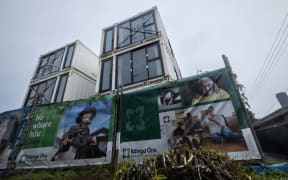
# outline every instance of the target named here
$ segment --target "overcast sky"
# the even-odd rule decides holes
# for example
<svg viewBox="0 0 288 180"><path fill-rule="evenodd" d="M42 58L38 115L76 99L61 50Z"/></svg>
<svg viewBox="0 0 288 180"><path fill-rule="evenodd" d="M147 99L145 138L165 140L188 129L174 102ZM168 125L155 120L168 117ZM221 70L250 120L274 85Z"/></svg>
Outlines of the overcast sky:
<svg viewBox="0 0 288 180"><path fill-rule="evenodd" d="M220 56L225 53L230 61L232 68L238 76L240 81L245 87L252 110L258 119L280 107L275 98L275 93L286 90L288 86L287 80L288 50L281 52L281 57L274 67L269 79L265 79L265 83L258 90L253 84L260 69L271 47L284 18L288 11L288 0L282 0L198 0L177 1L173 0L118 1L74 0L61 1L57 0L42 1L36 0L17 1L13 0L0 0L0 7L0 78L1 82L0 95L0 112L15 109L21 107L30 80L40 55L78 39L99 55L101 34L101 29L157 5L182 73L184 77L195 75L197 70L207 71L225 67Z"/></svg>

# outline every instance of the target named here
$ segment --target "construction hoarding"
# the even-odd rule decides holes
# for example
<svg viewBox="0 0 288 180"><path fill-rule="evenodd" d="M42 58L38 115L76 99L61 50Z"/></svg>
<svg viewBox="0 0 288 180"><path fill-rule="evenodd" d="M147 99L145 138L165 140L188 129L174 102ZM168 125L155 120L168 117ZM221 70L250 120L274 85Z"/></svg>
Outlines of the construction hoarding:
<svg viewBox="0 0 288 180"><path fill-rule="evenodd" d="M24 109L19 109L2 113L1 115L0 113L0 169L5 169L7 168L8 160L10 154L12 150L15 146L15 144L18 139L18 138L20 131L24 125L28 117L29 111L30 113L30 108L22 108Z"/></svg>
<svg viewBox="0 0 288 180"><path fill-rule="evenodd" d="M113 129L114 125L114 115L115 107L113 98L108 96L100 98L75 101L53 104L41 105L36 108L30 123L28 131L25 137L23 146L17 158L17 168L44 168L55 167L76 166L96 164L106 164L111 162L112 150Z"/></svg>
<svg viewBox="0 0 288 180"><path fill-rule="evenodd" d="M255 139L249 126L246 112L238 97L231 77L226 69L221 69L185 79L184 79L149 88L139 91L125 94L121 96L120 109L120 159L125 160L133 159L137 161L141 161L143 156L148 156L166 151L170 149L185 145L191 148L200 146L219 150L228 154L233 159L257 159L261 158L260 154L255 142Z"/></svg>

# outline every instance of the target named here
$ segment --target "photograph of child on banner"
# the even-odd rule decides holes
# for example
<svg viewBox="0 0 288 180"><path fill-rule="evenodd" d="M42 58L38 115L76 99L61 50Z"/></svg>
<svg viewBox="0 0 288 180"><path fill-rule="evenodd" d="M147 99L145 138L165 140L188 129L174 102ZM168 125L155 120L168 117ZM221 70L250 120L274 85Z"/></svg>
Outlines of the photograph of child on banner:
<svg viewBox="0 0 288 180"><path fill-rule="evenodd" d="M58 135L62 133L62 138L58 138L58 150L52 158L51 161L63 160L84 159L97 158L106 156L106 152L108 136L108 132L109 122L103 122L107 125L102 124L102 128L99 120L95 104L86 104L77 115L74 119L75 123L66 123L66 126L69 125L68 130L58 133ZM70 112L75 112L75 110L83 106L80 105L70 108ZM90 133L91 129L91 125L95 131L92 133ZM104 142L104 147L102 146ZM67 113L69 117L69 113ZM103 118L103 112L102 115Z"/></svg>

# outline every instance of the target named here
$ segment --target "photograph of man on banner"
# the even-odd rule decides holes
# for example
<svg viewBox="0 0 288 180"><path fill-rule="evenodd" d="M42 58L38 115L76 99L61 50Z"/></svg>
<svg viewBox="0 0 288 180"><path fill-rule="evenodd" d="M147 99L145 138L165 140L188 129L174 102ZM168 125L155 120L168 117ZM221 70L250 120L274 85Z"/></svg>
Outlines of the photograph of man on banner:
<svg viewBox="0 0 288 180"><path fill-rule="evenodd" d="M236 115L231 101L222 101L220 102L194 107L194 113L197 114L198 112L198 117L200 117L201 123L203 129L201 146L206 146L225 152L230 152L245 151L247 150L247 146L244 139L240 126L239 121Z"/></svg>
<svg viewBox="0 0 288 180"><path fill-rule="evenodd" d="M229 99L230 97L229 93L227 92L223 77L223 74L218 74L218 75L202 77L198 79L189 81L185 83L184 84L183 90L184 100L186 105L196 105L204 103L216 101Z"/></svg>
<svg viewBox="0 0 288 180"><path fill-rule="evenodd" d="M202 123L204 127L208 128L212 139L214 143L220 144L224 142L222 141L225 139L235 140L236 141L244 137L239 133L237 132L233 132L227 125L227 123L224 116L223 115L215 114L214 109L214 108L212 105L208 107L208 109L204 112L206 112L203 118L203 119Z"/></svg>
<svg viewBox="0 0 288 180"><path fill-rule="evenodd" d="M108 135L109 120L110 114L103 113L103 110L100 115L98 110L96 108L96 103L90 103L85 104L79 104L71 107L66 111L63 119L62 120L62 127L59 128L57 138L58 150L52 158L51 161L66 160L70 160L85 159L105 157L106 154ZM107 121L105 122L99 118L104 117ZM70 120L73 116L74 122Z"/></svg>

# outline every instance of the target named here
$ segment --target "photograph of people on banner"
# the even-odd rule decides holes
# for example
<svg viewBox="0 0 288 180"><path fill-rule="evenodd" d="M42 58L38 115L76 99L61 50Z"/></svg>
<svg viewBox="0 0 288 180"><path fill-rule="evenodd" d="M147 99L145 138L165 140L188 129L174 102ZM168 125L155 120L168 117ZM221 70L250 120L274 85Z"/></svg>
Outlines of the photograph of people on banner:
<svg viewBox="0 0 288 180"><path fill-rule="evenodd" d="M173 149L182 147L193 148L205 147L222 151L226 153L233 159L246 159L259 157L259 153L246 115L244 107L241 105L240 100L236 93L232 78L226 69L222 68L217 70L171 82L141 91L124 94L121 99L120 124L121 122L120 153L120 157L124 160L133 159L140 162L142 157L164 152ZM145 122L145 127L143 131L135 128L126 128L133 124L136 128L139 122Z"/></svg>
<svg viewBox="0 0 288 180"><path fill-rule="evenodd" d="M26 109L18 109L0 114L0 169L6 169L7 167L8 158L11 151L11 150L15 144L18 135L20 130L21 125L23 124L26 119L27 111L24 110Z"/></svg>
<svg viewBox="0 0 288 180"><path fill-rule="evenodd" d="M111 99L103 99L103 100L87 102L88 103L81 103L73 105L66 109L64 114L61 120L57 135L57 138L54 146L57 150L57 151L50 160L53 161L72 160L85 159L98 158L105 157L107 150L107 146L112 105Z"/></svg>
<svg viewBox="0 0 288 180"><path fill-rule="evenodd" d="M160 123L164 128L161 129L161 133L162 137L166 137L167 142L169 149L178 148L178 147L187 146L191 148L195 147L198 148L199 146L212 148L219 150L223 152L228 152L247 151L248 149L245 143L245 140L242 134L240 126L233 107L231 101L223 101L214 103L183 109L161 113L160 114Z"/></svg>
<svg viewBox="0 0 288 180"><path fill-rule="evenodd" d="M222 73L219 73L219 74L211 76L206 76L193 80L185 82L183 88L184 104L188 106L191 105L196 105L213 101L221 100L225 100L230 98L230 96L225 85L224 79Z"/></svg>

